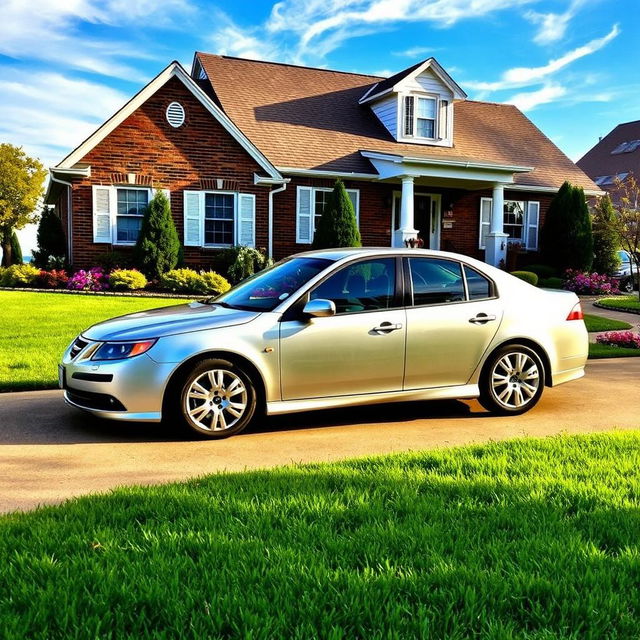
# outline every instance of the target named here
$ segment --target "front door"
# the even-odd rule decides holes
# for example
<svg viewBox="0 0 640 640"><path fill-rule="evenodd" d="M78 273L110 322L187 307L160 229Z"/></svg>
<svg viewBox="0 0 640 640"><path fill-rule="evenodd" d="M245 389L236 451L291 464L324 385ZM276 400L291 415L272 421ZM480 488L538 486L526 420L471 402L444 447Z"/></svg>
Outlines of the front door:
<svg viewBox="0 0 640 640"><path fill-rule="evenodd" d="M329 317L295 319L280 323L281 389L283 400L325 397L401 390L403 384L406 321L405 310L397 305L395 290L396 258L380 258L347 265L318 285L310 294L310 299L330 299L336 306L337 314Z"/></svg>
<svg viewBox="0 0 640 640"><path fill-rule="evenodd" d="M414 198L414 224L415 228L418 232L418 236L423 242L424 249L436 249L431 243L432 233L432 200L430 196L426 195L416 195Z"/></svg>

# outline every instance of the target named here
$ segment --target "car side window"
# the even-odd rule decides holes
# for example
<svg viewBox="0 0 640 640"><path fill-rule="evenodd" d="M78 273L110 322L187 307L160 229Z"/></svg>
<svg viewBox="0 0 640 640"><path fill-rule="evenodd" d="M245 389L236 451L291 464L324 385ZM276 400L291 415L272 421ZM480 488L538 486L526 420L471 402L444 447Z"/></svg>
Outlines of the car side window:
<svg viewBox="0 0 640 640"><path fill-rule="evenodd" d="M413 304L416 306L428 304L438 304L465 301L464 283L460 263L453 261L434 258L409 258L409 267L413 291Z"/></svg>
<svg viewBox="0 0 640 640"><path fill-rule="evenodd" d="M473 300L484 299L493 297L493 285L489 280L477 271L465 264L464 269L467 284L469 300Z"/></svg>
<svg viewBox="0 0 640 640"><path fill-rule="evenodd" d="M393 306L395 283L395 258L383 258L358 262L347 266L332 275L311 292L310 299L327 299L333 301L336 306L336 313L347 313L383 309L387 309Z"/></svg>

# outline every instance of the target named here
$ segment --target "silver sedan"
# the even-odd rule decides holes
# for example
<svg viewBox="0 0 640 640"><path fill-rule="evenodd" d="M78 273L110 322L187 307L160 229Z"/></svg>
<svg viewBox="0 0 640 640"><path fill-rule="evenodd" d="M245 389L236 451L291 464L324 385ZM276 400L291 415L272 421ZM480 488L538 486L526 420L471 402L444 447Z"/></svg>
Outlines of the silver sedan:
<svg viewBox="0 0 640 640"><path fill-rule="evenodd" d="M326 250L297 254L246 280L217 298L115 318L88 328L67 348L60 366L60 381L67 403L109 419L156 422L168 417L200 436L218 438L240 433L258 413L274 414L384 402L476 397L491 413L520 414L535 406L545 388L583 377L589 345L578 298L573 293L538 289L482 262L458 254L412 249L364 249Z"/></svg>

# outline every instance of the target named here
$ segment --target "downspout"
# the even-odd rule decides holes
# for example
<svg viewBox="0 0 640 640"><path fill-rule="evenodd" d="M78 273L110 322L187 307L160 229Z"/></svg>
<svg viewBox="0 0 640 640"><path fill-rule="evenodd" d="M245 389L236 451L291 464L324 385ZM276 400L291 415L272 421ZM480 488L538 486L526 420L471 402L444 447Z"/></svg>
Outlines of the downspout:
<svg viewBox="0 0 640 640"><path fill-rule="evenodd" d="M58 183L67 187L67 230L68 252L68 260L69 264L73 264L73 241L72 218L72 190L73 186L72 183L56 178L52 170L50 170L50 178L52 182Z"/></svg>
<svg viewBox="0 0 640 640"><path fill-rule="evenodd" d="M255 174L254 175L254 184L259 185L281 185L276 189L270 190L269 194L268 205L268 258L273 258L273 195L280 192L284 191L291 179L289 178L271 178L261 177Z"/></svg>

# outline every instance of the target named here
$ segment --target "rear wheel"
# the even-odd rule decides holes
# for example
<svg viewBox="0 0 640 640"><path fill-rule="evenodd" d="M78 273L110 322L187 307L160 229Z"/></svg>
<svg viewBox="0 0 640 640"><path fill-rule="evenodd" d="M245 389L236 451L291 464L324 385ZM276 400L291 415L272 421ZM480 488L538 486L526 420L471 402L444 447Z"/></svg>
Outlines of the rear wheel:
<svg viewBox="0 0 640 640"><path fill-rule="evenodd" d="M213 439L224 438L241 432L251 421L256 409L256 392L250 376L241 368L229 361L220 359L207 359L197 364L179 388L179 396L176 409L185 427L203 437Z"/></svg>
<svg viewBox="0 0 640 640"><path fill-rule="evenodd" d="M525 345L513 344L501 348L492 354L484 367L480 382L480 395L479 400L483 407L493 413L505 415L516 415L524 413L533 407L541 397L545 381L545 373L541 359L535 351Z"/></svg>

